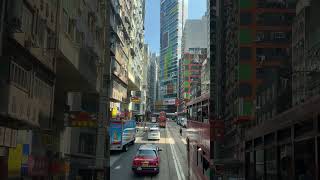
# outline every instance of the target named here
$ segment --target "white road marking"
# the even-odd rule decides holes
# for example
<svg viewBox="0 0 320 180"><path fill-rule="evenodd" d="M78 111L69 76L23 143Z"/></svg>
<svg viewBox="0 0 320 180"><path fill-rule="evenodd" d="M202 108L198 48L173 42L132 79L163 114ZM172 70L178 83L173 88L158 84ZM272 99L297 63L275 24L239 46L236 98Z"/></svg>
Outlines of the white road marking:
<svg viewBox="0 0 320 180"><path fill-rule="evenodd" d="M183 138L181 138L181 141L185 144L187 144L186 140Z"/></svg>
<svg viewBox="0 0 320 180"><path fill-rule="evenodd" d="M181 164L178 157L174 146L172 145L175 143L170 143L170 145L173 156L174 163L176 170L178 178L178 180L185 180L185 176L181 166ZM171 138L171 132L170 134L169 130L166 129L167 132L170 136Z"/></svg>
<svg viewBox="0 0 320 180"><path fill-rule="evenodd" d="M110 158L110 167L114 166L112 165L122 156L119 154L117 155L111 155Z"/></svg>

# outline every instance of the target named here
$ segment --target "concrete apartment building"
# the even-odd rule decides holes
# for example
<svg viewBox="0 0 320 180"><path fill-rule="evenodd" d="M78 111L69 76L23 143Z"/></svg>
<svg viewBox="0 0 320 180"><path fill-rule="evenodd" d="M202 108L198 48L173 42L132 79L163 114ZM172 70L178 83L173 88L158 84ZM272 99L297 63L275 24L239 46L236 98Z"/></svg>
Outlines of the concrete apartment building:
<svg viewBox="0 0 320 180"><path fill-rule="evenodd" d="M142 101L141 100L143 93L141 92L143 84L143 71L144 54L145 56L144 49L144 27L145 5L145 0L136 0L134 1L127 1L127 3L131 3L131 29L130 33L131 37L130 52L131 57L129 58L128 65L128 78L129 82L128 87L128 97L130 98L129 105L129 111L131 111L133 116L137 115L141 115L140 110L141 112L141 105Z"/></svg>
<svg viewBox="0 0 320 180"><path fill-rule="evenodd" d="M245 132L252 128L260 125L286 110L291 106L290 80L291 64L290 66L291 56L290 52L291 44L291 25L295 13L293 1L282 2L280 1L275 2L255 1L247 1L243 0L238 3L230 1L219 5L220 16L217 22L218 33L225 41L218 41L221 46L220 51L217 52L220 63L217 69L222 75L225 70L225 86L221 85L225 93L225 101L220 103L223 107L221 112L224 121L225 131L223 146L221 146L221 157L226 172L225 176L236 176L245 177L244 162L253 156L247 157L244 153L244 146ZM256 165L256 169L248 169L249 172L255 171L255 177L246 177L250 179L260 179L264 177L273 179L275 177L268 165L265 172L258 169L265 167ZM263 163L267 163L267 160L260 163L263 153L259 153L254 154L256 164ZM271 162L275 156L271 155L268 160Z"/></svg>
<svg viewBox="0 0 320 180"><path fill-rule="evenodd" d="M108 174L108 136L103 129L107 125L103 120L108 117L108 110L117 107L121 111L129 109L129 97L131 92L142 89L142 65L144 61L143 38L144 4L143 0L128 1L122 0L46 1L48 0L34 1L5 0L1 2L0 25L1 54L0 95L2 100L0 104L0 164L1 170L0 179L13 178L61 178L74 179L78 177L100 179ZM14 161L8 161L13 158L21 158L21 167L13 166ZM106 73L110 67L111 72L110 76Z"/></svg>
<svg viewBox="0 0 320 180"><path fill-rule="evenodd" d="M188 5L186 0L161 0L160 15L160 36L161 40L160 45L160 80L160 92L162 100L166 100L172 102L178 97L178 89L179 85L178 78L178 73L179 59L181 59L182 45L182 35L184 26L188 13ZM175 112L176 110L175 104L162 104L168 108L170 112Z"/></svg>
<svg viewBox="0 0 320 180"><path fill-rule="evenodd" d="M0 127L0 179L5 179L9 177L15 177L14 169L10 168L9 159L15 156L14 149L19 150L36 164L38 163L37 158L41 158L44 154L48 154L50 158L54 153L59 152L54 143L56 141L52 138L55 134L53 123L54 92L56 77L56 60L54 56L55 48L55 39L57 35L57 12L58 8L57 4L52 1L41 1L43 3L31 1L18 1L1 1L1 39L1 60L0 64L1 70L0 77L1 81L0 92ZM34 11L37 11L37 16L33 19ZM37 171L30 171L31 176ZM31 23L36 18L37 23Z"/></svg>
<svg viewBox="0 0 320 180"><path fill-rule="evenodd" d="M298 1L296 8L296 16L294 22L292 26L292 87L292 106L297 105L302 103L306 101L311 97L319 93L319 73L316 72L319 70L319 65L317 61L317 49L318 51L317 42L318 39L316 31L317 26L314 18L318 15L315 11L315 7L318 7L315 1Z"/></svg>

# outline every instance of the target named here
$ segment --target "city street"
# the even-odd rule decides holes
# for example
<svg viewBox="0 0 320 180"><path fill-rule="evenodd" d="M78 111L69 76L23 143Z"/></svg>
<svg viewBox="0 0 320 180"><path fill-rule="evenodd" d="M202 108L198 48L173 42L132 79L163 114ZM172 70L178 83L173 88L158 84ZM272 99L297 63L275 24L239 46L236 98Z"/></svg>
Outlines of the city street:
<svg viewBox="0 0 320 180"><path fill-rule="evenodd" d="M136 139L136 143L129 148L128 152L113 152L111 155L111 180L129 179L160 180L187 180L187 160L186 147L185 134L183 133L184 137L181 137L179 133L179 127L174 121L169 121L166 128L161 130L161 137L160 141L147 141L147 132L139 133ZM137 151L139 146L148 143L153 143L158 145L162 150L160 153L160 174L153 176L149 175L143 176L138 176L133 173L131 169L132 160Z"/></svg>

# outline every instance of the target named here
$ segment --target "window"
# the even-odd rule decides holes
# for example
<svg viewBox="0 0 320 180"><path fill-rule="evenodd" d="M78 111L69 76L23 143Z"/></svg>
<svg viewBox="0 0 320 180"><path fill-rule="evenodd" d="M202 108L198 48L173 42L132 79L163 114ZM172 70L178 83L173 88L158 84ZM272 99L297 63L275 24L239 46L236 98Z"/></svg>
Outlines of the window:
<svg viewBox="0 0 320 180"><path fill-rule="evenodd" d="M68 33L70 36L72 40L76 39L74 37L75 32L75 28L74 19L73 21L70 17L68 24L69 22L68 29Z"/></svg>
<svg viewBox="0 0 320 180"><path fill-rule="evenodd" d="M63 30L66 34L67 33L69 28L68 29L69 22L69 18L67 13L64 9L63 11L63 17L62 24Z"/></svg>
<svg viewBox="0 0 320 180"><path fill-rule="evenodd" d="M93 134L85 133L81 133L79 137L79 150L78 152L80 153L92 155L95 155L96 141L96 136Z"/></svg>
<svg viewBox="0 0 320 180"><path fill-rule="evenodd" d="M157 157L157 152L154 150L139 150L137 154L137 155L145 157L150 157L154 158Z"/></svg>
<svg viewBox="0 0 320 180"><path fill-rule="evenodd" d="M270 148L265 150L265 156L266 160L265 158L266 174L266 180L272 180L277 179L277 175L276 171L277 173L276 162L276 148Z"/></svg>
<svg viewBox="0 0 320 180"><path fill-rule="evenodd" d="M284 180L288 179L293 179L293 173L292 175L293 170L291 166L293 160L292 157L292 146L290 145L283 145L279 147L279 168L280 172L279 173L280 179Z"/></svg>
<svg viewBox="0 0 320 180"><path fill-rule="evenodd" d="M255 172L256 178L254 179L259 180L264 180L264 150L256 150L255 152L256 166L255 171L256 169L256 174Z"/></svg>
<svg viewBox="0 0 320 180"><path fill-rule="evenodd" d="M241 47L240 50L240 60L243 61L250 60L252 56L251 48L245 47Z"/></svg>
<svg viewBox="0 0 320 180"><path fill-rule="evenodd" d="M247 97L252 95L252 89L251 84L241 83L239 89L239 95L242 97Z"/></svg>
<svg viewBox="0 0 320 180"><path fill-rule="evenodd" d="M24 32L30 33L32 32L33 22L33 15L30 9L28 8L24 5L23 6L23 10L22 8L23 13L22 18L22 23L21 27Z"/></svg>
<svg viewBox="0 0 320 180"><path fill-rule="evenodd" d="M254 152L247 152L246 155L246 179L252 180L255 179L254 174L255 172L254 171L255 167L253 166L255 166L254 161Z"/></svg>
<svg viewBox="0 0 320 180"><path fill-rule="evenodd" d="M295 144L294 149L294 153L295 177L300 180L301 179L306 179L306 180L310 179L315 180L316 178L316 166L315 147L315 143L314 139L310 139L312 140L307 140L296 143Z"/></svg>
<svg viewBox="0 0 320 180"><path fill-rule="evenodd" d="M15 84L21 88L25 88L23 89L27 90L29 89L30 79L30 73L17 64L13 62L11 62L10 69L10 80L15 83Z"/></svg>
<svg viewBox="0 0 320 180"><path fill-rule="evenodd" d="M286 35L284 32L275 32L274 34L274 38L277 39L284 39Z"/></svg>
<svg viewBox="0 0 320 180"><path fill-rule="evenodd" d="M252 14L250 13L241 13L240 18L240 24L243 25L250 25L252 22Z"/></svg>

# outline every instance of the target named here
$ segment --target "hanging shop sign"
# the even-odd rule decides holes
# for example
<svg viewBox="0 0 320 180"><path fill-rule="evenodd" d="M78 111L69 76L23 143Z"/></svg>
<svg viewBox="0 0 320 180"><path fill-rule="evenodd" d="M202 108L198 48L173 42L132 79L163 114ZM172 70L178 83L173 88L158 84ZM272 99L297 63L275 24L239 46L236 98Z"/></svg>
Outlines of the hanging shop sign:
<svg viewBox="0 0 320 180"><path fill-rule="evenodd" d="M67 126L74 127L89 127L96 128L97 126L97 118L96 114L85 112L69 112L71 113L67 113L66 116Z"/></svg>
<svg viewBox="0 0 320 180"><path fill-rule="evenodd" d="M135 97L131 97L131 102L134 103L140 103L141 102L141 98L136 96Z"/></svg>
<svg viewBox="0 0 320 180"><path fill-rule="evenodd" d="M116 118L118 111L117 107L113 107L111 112L112 116L112 118Z"/></svg>
<svg viewBox="0 0 320 180"><path fill-rule="evenodd" d="M52 161L51 162L49 166L49 173L52 175L62 175L69 172L69 163L68 163L63 160L60 160L56 159Z"/></svg>
<svg viewBox="0 0 320 180"><path fill-rule="evenodd" d="M175 105L176 103L176 99L167 99L163 100L163 105Z"/></svg>

